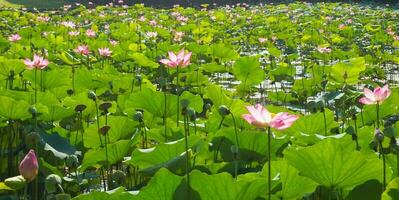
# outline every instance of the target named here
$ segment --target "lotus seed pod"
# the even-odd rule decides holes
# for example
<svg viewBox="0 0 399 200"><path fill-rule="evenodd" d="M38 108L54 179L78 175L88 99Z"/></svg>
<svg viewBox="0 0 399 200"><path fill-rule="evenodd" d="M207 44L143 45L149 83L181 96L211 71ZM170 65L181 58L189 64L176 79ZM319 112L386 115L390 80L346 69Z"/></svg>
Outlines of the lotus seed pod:
<svg viewBox="0 0 399 200"><path fill-rule="evenodd" d="M30 147L34 148L38 143L40 140L40 135L35 132L30 132L32 133L27 134L25 138L25 143Z"/></svg>
<svg viewBox="0 0 399 200"><path fill-rule="evenodd" d="M32 106L28 108L30 109L28 110L29 112L32 116L36 116L37 112L37 111L36 107Z"/></svg>
<svg viewBox="0 0 399 200"><path fill-rule="evenodd" d="M26 179L21 175L13 177L12 177L5 179L4 184L9 187L15 190L17 190L21 189L25 187L27 183Z"/></svg>
<svg viewBox="0 0 399 200"><path fill-rule="evenodd" d="M206 103L204 107L204 110L210 110L212 106L210 103Z"/></svg>
<svg viewBox="0 0 399 200"><path fill-rule="evenodd" d="M108 110L111 106L112 108L112 103L106 102L101 104L100 103L99 109L107 113L108 113Z"/></svg>
<svg viewBox="0 0 399 200"><path fill-rule="evenodd" d="M58 189L58 187L62 184L62 180L61 177L55 174L51 174L47 176L45 180L45 188L48 193L56 193Z"/></svg>
<svg viewBox="0 0 399 200"><path fill-rule="evenodd" d="M142 122L143 120L143 112L139 111L137 111L133 116L133 118L135 121Z"/></svg>
<svg viewBox="0 0 399 200"><path fill-rule="evenodd" d="M67 92L68 95L70 96L74 94L74 90L72 89L68 89Z"/></svg>
<svg viewBox="0 0 399 200"><path fill-rule="evenodd" d="M196 118L196 111L192 108L188 108L186 113L188 117L189 116L191 118Z"/></svg>
<svg viewBox="0 0 399 200"><path fill-rule="evenodd" d="M236 145L232 145L230 148L230 149L233 154L237 154L239 150L238 146Z"/></svg>
<svg viewBox="0 0 399 200"><path fill-rule="evenodd" d="M180 104L182 108L183 109L187 108L189 106L190 102L188 99L182 99L180 102Z"/></svg>
<svg viewBox="0 0 399 200"><path fill-rule="evenodd" d="M374 138L377 143L382 143L384 139L384 134L377 128L375 131L375 133Z"/></svg>
<svg viewBox="0 0 399 200"><path fill-rule="evenodd" d="M75 112L83 112L87 107L87 106L83 104L80 104L75 107Z"/></svg>
<svg viewBox="0 0 399 200"><path fill-rule="evenodd" d="M88 98L93 100L94 102L97 98L96 95L94 91L89 91L88 96Z"/></svg>
<svg viewBox="0 0 399 200"><path fill-rule="evenodd" d="M99 129L99 133L104 136L107 135L107 134L111 127L109 126L104 126Z"/></svg>
<svg viewBox="0 0 399 200"><path fill-rule="evenodd" d="M230 114L230 111L228 107L224 105L220 105L222 106L219 106L218 111L220 115L224 117L225 116Z"/></svg>
<svg viewBox="0 0 399 200"><path fill-rule="evenodd" d="M74 169L78 167L79 165L79 161L77 156L75 155L68 155L66 158L65 163L68 168L70 168Z"/></svg>

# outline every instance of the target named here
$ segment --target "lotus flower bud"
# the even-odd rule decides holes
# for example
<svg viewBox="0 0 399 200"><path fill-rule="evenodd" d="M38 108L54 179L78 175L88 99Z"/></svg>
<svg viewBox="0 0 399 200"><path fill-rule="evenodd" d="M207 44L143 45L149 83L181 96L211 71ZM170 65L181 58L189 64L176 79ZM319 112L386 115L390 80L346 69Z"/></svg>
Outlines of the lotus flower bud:
<svg viewBox="0 0 399 200"><path fill-rule="evenodd" d="M89 91L88 96L88 98L93 100L94 102L97 98L96 95L94 91Z"/></svg>
<svg viewBox="0 0 399 200"><path fill-rule="evenodd" d="M228 107L224 105L220 105L222 106L219 106L218 110L219 114L223 117L230 114L231 113Z"/></svg>
<svg viewBox="0 0 399 200"><path fill-rule="evenodd" d="M9 187L15 190L18 190L24 188L26 186L27 182L23 176L19 175L19 176L12 177L5 179L4 184Z"/></svg>
<svg viewBox="0 0 399 200"><path fill-rule="evenodd" d="M77 156L75 155L70 155L66 158L65 163L68 168L73 168L73 169L78 167L79 165L79 161Z"/></svg>
<svg viewBox="0 0 399 200"><path fill-rule="evenodd" d="M62 182L62 181L61 177L55 174L51 174L47 176L45 180L45 188L48 194L49 193L56 193L58 188L61 186Z"/></svg>
<svg viewBox="0 0 399 200"><path fill-rule="evenodd" d="M377 128L375 131L374 139L378 144L383 142L384 138L384 134Z"/></svg>
<svg viewBox="0 0 399 200"><path fill-rule="evenodd" d="M112 104L108 102L107 102L100 104L99 109L103 111L104 111L105 115L106 114L108 113L108 109L112 106Z"/></svg>
<svg viewBox="0 0 399 200"><path fill-rule="evenodd" d="M19 166L19 171L22 176L29 182L35 179L38 174L38 163L34 150L30 150L28 153L21 162Z"/></svg>

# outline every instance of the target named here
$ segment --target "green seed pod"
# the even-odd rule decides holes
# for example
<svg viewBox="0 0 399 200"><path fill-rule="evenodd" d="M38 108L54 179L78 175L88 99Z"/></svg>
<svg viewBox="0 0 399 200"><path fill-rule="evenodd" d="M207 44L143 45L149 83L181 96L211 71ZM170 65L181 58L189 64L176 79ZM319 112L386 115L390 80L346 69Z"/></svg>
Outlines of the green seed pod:
<svg viewBox="0 0 399 200"><path fill-rule="evenodd" d="M36 146L40 140L41 139L40 135L35 132L30 132L32 133L27 134L25 138L25 143L29 146L27 147L32 147L32 148Z"/></svg>
<svg viewBox="0 0 399 200"><path fill-rule="evenodd" d="M141 111L135 111L137 112L133 115L133 119L136 121L141 122L143 121L143 112Z"/></svg>
<svg viewBox="0 0 399 200"><path fill-rule="evenodd" d="M383 142L384 138L384 134L377 128L375 131L374 139L378 144Z"/></svg>
<svg viewBox="0 0 399 200"><path fill-rule="evenodd" d="M94 102L97 98L97 97L94 91L89 91L88 96L88 98L93 100Z"/></svg>
<svg viewBox="0 0 399 200"><path fill-rule="evenodd" d="M24 188L26 186L27 182L22 175L17 176L13 177L12 177L5 179L4 184L5 182L5 185L15 190L18 190Z"/></svg>
<svg viewBox="0 0 399 200"><path fill-rule="evenodd" d="M28 108L30 109L28 110L29 112L32 116L36 116L37 112L37 111L36 107L32 106Z"/></svg>
<svg viewBox="0 0 399 200"><path fill-rule="evenodd" d="M45 180L45 188L48 193L56 193L58 189L58 187L62 184L62 180L61 177L55 174L51 174L47 176Z"/></svg>
<svg viewBox="0 0 399 200"><path fill-rule="evenodd" d="M77 156L75 155L68 155L66 158L65 163L68 168L75 169L79 166L79 161Z"/></svg>
<svg viewBox="0 0 399 200"><path fill-rule="evenodd" d="M224 117L225 116L230 114L231 113L228 107L224 105L220 105L222 106L219 106L218 111L220 115Z"/></svg>

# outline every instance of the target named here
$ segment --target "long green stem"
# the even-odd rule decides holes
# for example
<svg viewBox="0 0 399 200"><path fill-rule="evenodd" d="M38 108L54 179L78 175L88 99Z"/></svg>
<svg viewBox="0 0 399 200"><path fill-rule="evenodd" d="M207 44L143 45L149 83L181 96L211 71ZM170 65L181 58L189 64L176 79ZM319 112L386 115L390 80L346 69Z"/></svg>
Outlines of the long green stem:
<svg viewBox="0 0 399 200"><path fill-rule="evenodd" d="M189 128L188 130L189 122L188 117L186 114L184 117L185 139L185 145L186 163L186 168L187 186L187 199L190 199L190 178L189 174L190 168L189 154L188 149L188 134Z"/></svg>
<svg viewBox="0 0 399 200"><path fill-rule="evenodd" d="M35 68L35 87L34 91L35 89L34 93L35 91L34 102L36 105L37 101L37 68Z"/></svg>
<svg viewBox="0 0 399 200"><path fill-rule="evenodd" d="M272 135L271 130L271 129L272 128L268 127L268 200L271 200L271 138L272 140L271 133Z"/></svg>
<svg viewBox="0 0 399 200"><path fill-rule="evenodd" d="M177 122L177 127L179 127L179 123L180 107L179 99L180 95L179 79L179 66L177 66L177 78L176 82L177 80L176 84L177 96L177 120L176 124Z"/></svg>
<svg viewBox="0 0 399 200"><path fill-rule="evenodd" d="M383 174L383 191L385 190L386 186L386 170L385 155L383 151L383 148L382 141L379 141L379 148L381 156L382 154ZM380 127L380 122L379 107L379 103L378 101L376 105L377 123L377 129L381 128Z"/></svg>

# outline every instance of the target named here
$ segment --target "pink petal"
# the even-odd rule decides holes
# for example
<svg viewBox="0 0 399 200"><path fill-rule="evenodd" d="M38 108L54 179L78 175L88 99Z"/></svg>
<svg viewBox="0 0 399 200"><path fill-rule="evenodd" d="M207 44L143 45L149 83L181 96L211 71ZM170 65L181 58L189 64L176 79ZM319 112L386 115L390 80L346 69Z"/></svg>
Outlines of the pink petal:
<svg viewBox="0 0 399 200"><path fill-rule="evenodd" d="M182 49L178 52L177 58L182 61L183 61L185 56L185 52L184 48Z"/></svg>
<svg viewBox="0 0 399 200"><path fill-rule="evenodd" d="M263 107L259 104L258 103L255 107L253 106L246 106L247 109L254 119L254 120L259 121L263 121L262 115L261 114L261 110L257 109L260 107L258 106Z"/></svg>
<svg viewBox="0 0 399 200"><path fill-rule="evenodd" d="M169 51L168 53L169 57L169 60L173 62L176 62L177 61L177 57L173 52Z"/></svg>
<svg viewBox="0 0 399 200"><path fill-rule="evenodd" d="M370 89L366 88L364 88L364 93L365 97L372 101L376 101L377 100L375 95ZM378 89L377 87L376 91Z"/></svg>
<svg viewBox="0 0 399 200"><path fill-rule="evenodd" d="M359 102L366 105L376 104L378 102L374 101L373 101L365 97L361 97L363 98L359 99Z"/></svg>

